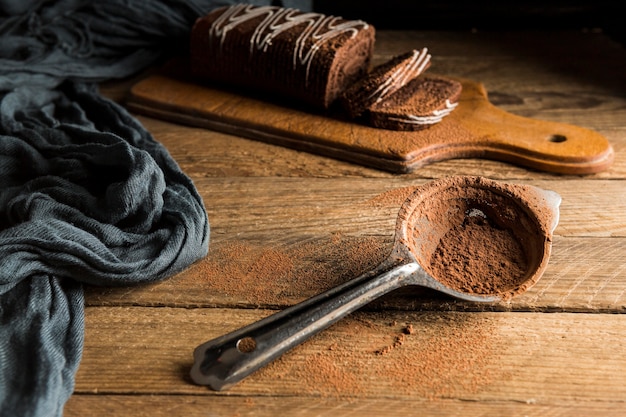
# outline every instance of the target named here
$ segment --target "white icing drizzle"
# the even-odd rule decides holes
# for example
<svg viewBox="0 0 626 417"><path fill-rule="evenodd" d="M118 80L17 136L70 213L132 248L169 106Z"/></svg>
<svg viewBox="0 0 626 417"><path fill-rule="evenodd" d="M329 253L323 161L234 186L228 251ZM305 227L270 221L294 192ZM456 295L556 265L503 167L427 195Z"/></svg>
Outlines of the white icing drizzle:
<svg viewBox="0 0 626 417"><path fill-rule="evenodd" d="M418 76L423 72L430 61L431 55L426 52L428 52L427 48L423 48L422 51L414 50L410 59L403 65L399 67L374 91L368 96L368 99L375 99L375 103L379 103L388 95L400 89L410 81Z"/></svg>
<svg viewBox="0 0 626 417"><path fill-rule="evenodd" d="M451 113L458 104L458 102L451 103L447 98L445 104L445 108L440 110L434 110L431 115L423 116L411 115L407 115L403 117L389 117L389 120L391 120L403 123L421 125L434 124L440 122L443 118Z"/></svg>
<svg viewBox="0 0 626 417"><path fill-rule="evenodd" d="M358 20L349 20L339 23L343 18L314 13L304 13L295 9L272 6L258 6L239 4L230 7L215 20L209 30L209 38L218 37L222 46L230 30L247 21L262 16L266 16L253 31L250 41L250 55L256 50L266 52L271 45L274 38L296 26L306 24L295 43L292 60L294 69L299 65L306 66L305 84L308 84L310 67L314 57L324 43L344 33L350 33L351 39L356 36L360 28L367 29L368 23Z"/></svg>

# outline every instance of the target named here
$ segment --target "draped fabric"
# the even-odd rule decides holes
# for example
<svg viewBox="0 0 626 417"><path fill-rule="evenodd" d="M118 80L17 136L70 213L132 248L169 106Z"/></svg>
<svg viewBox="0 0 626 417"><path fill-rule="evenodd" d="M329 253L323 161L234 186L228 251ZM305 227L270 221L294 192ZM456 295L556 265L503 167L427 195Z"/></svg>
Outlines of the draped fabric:
<svg viewBox="0 0 626 417"><path fill-rule="evenodd" d="M163 147L123 107L99 95L96 82L128 76L185 47L194 19L214 8L236 1L184 0L56 0L0 0L0 416L61 417L64 405L71 394L82 352L84 328L83 282L94 285L129 285L157 281L176 273L208 253L209 225L203 203L194 186ZM310 1L285 1L283 6L311 10Z"/></svg>

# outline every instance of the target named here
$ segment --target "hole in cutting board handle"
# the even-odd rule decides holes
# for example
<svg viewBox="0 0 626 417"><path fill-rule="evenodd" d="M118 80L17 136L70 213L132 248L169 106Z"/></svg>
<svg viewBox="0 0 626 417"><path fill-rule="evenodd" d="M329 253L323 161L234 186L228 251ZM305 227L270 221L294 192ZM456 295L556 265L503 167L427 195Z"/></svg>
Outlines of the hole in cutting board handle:
<svg viewBox="0 0 626 417"><path fill-rule="evenodd" d="M553 134L547 139L551 142L556 143L561 143L567 141L567 137L563 135L559 134Z"/></svg>

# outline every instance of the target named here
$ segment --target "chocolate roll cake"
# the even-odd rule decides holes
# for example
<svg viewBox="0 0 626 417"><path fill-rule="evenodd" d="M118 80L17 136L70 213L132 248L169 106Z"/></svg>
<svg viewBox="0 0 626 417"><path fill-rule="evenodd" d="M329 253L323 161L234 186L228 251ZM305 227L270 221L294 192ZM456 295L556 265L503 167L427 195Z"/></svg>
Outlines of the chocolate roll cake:
<svg viewBox="0 0 626 417"><path fill-rule="evenodd" d="M399 55L384 63L375 67L371 72L357 81L345 90L340 99L341 105L349 117L354 118L358 117L367 109L375 103L379 103L397 91L429 68L431 56L426 47L420 51L416 50Z"/></svg>
<svg viewBox="0 0 626 417"><path fill-rule="evenodd" d="M270 97L282 96L323 109L327 109L348 86L367 73L372 56L375 37L375 28L361 20L351 20L315 13L306 13L294 9L271 6L255 6L244 3L217 9L197 20L192 29L191 38L191 74L207 79L265 93Z"/></svg>
<svg viewBox="0 0 626 417"><path fill-rule="evenodd" d="M446 116L452 112L457 105L462 89L461 82L440 76L428 75L421 75L413 80L384 100L374 104L368 108L368 123L374 127L395 130L411 131L423 129L439 122Z"/></svg>

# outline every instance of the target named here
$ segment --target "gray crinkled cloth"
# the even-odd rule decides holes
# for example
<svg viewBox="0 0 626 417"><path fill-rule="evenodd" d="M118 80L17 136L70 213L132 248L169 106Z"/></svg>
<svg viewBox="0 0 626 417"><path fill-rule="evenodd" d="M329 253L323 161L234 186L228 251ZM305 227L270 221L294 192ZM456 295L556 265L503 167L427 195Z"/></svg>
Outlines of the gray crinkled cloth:
<svg viewBox="0 0 626 417"><path fill-rule="evenodd" d="M235 1L131 0L84 1L70 0L56 1L0 1L0 417L59 417L72 392L83 345L84 319L82 283L101 285L129 285L159 280L178 272L207 253L209 226L203 203L191 180L185 176L164 148L124 108L100 96L93 82L128 76L149 65L169 51L185 48L192 21L212 8ZM285 2L285 6L309 10L309 1Z"/></svg>

